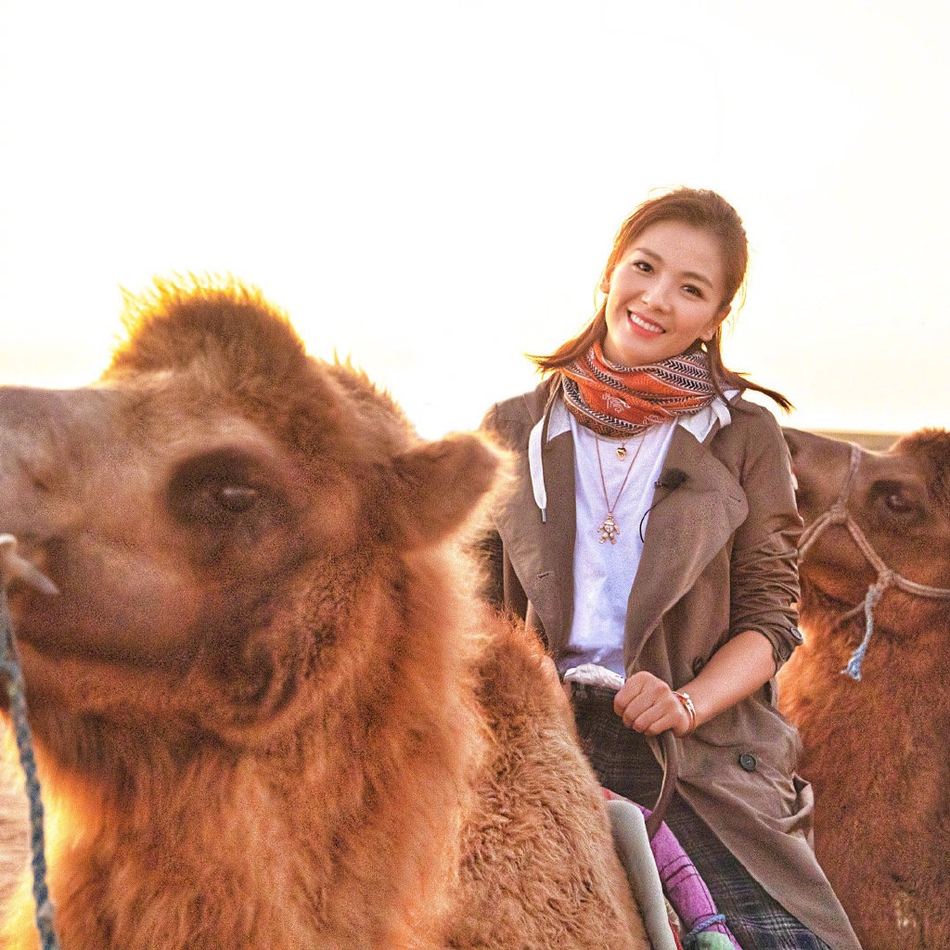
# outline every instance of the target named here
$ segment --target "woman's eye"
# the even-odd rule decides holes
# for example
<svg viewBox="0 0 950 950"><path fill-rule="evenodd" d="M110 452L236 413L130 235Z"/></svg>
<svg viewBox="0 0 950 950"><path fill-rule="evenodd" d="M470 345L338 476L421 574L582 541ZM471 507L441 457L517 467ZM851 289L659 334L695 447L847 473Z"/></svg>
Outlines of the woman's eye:
<svg viewBox="0 0 950 950"><path fill-rule="evenodd" d="M653 267L649 262L642 260L636 260L631 263L635 268L645 273L649 273L653 271Z"/></svg>
<svg viewBox="0 0 950 950"><path fill-rule="evenodd" d="M684 289L687 294L700 298L704 297L703 296L701 289L693 285L685 285Z"/></svg>

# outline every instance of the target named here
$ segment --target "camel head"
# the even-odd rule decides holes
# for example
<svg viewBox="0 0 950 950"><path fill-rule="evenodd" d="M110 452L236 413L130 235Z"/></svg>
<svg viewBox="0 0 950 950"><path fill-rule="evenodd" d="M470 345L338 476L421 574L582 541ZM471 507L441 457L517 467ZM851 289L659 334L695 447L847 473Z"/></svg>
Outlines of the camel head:
<svg viewBox="0 0 950 950"><path fill-rule="evenodd" d="M346 647L340 641L371 576L398 588L408 559L444 542L469 521L495 480L500 454L472 434L424 444L388 397L352 368L311 358L283 315L254 292L238 285L159 283L149 297L128 302L128 337L94 386L63 391L0 387L0 533L17 537L20 553L50 579L60 594L45 595L12 581L10 610L18 636L35 732L69 764L94 763L96 750L70 746L68 720L77 716L125 731L108 745L131 748L159 715L168 749L187 749L198 734L240 744L277 726L305 677L334 676Z"/></svg>
<svg viewBox="0 0 950 950"><path fill-rule="evenodd" d="M902 438L886 452L869 452L844 442L793 429L785 429L797 482L796 497L806 526L800 563L803 622L808 626L811 617L842 615L862 606L873 584L882 588L873 610L875 626L894 637L912 636L914 628L934 625L935 619L950 614L949 596L924 595L924 590L945 591L950 587L950 432L928 428ZM831 518L826 515L837 505L842 509Z"/></svg>

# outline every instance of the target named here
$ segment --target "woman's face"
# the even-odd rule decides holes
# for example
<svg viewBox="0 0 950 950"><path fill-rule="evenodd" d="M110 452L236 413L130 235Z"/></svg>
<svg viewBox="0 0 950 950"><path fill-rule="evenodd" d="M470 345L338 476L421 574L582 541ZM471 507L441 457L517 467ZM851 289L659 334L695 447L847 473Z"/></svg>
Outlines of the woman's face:
<svg viewBox="0 0 950 950"><path fill-rule="evenodd" d="M610 362L624 366L644 365L681 354L698 340L709 341L731 309L720 305L724 294L724 276L718 240L711 234L676 221L663 221L648 227L636 237L618 262L610 279L600 288L607 293L606 310L607 332L602 351Z"/></svg>

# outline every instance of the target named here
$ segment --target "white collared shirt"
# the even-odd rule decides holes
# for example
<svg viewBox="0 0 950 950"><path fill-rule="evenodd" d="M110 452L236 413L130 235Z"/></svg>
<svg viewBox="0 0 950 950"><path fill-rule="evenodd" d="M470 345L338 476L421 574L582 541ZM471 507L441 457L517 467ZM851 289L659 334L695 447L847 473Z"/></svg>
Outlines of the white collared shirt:
<svg viewBox="0 0 950 950"><path fill-rule="evenodd" d="M718 421L723 427L732 420L726 401L719 398L698 412L648 428L642 435L626 440L627 457L618 459L616 448L623 440L600 439L600 465L597 458L598 436L579 424L560 399L554 403L548 423L547 440L570 430L574 441L576 528L573 565L573 621L566 648L557 661L560 674L587 663L624 676L623 643L628 598L638 569L656 483L660 478L675 427L681 426L703 442ZM546 495L541 464L541 420L529 438L529 461L535 500L545 515ZM604 488L619 529L615 544L600 541L602 525L609 509Z"/></svg>

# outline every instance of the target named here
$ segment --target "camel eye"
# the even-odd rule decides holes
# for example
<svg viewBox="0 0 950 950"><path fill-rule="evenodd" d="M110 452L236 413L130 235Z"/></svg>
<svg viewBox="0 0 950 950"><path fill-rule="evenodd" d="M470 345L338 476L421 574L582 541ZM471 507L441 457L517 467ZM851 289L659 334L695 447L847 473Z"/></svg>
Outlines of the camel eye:
<svg viewBox="0 0 950 950"><path fill-rule="evenodd" d="M898 492L891 492L884 497L884 504L890 511L896 514L904 514L913 510L914 505L905 498Z"/></svg>
<svg viewBox="0 0 950 950"><path fill-rule="evenodd" d="M257 502L259 498L259 490L253 487L245 485L221 485L217 492L217 502L221 508L234 513L241 513L249 511Z"/></svg>
<svg viewBox="0 0 950 950"><path fill-rule="evenodd" d="M186 494L182 496L181 510L190 522L223 527L232 524L238 517L250 513L258 503L260 496L259 489L243 483L210 478L195 486Z"/></svg>
<svg viewBox="0 0 950 950"><path fill-rule="evenodd" d="M266 491L260 473L256 472L250 459L235 452L220 451L190 459L181 466L172 478L169 488L169 498L172 509L183 522L197 526L202 525L216 529L228 529L246 523L248 516L253 517L261 510Z"/></svg>
<svg viewBox="0 0 950 950"><path fill-rule="evenodd" d="M887 517L900 519L903 524L924 514L912 493L908 493L905 487L895 481L887 481L875 485L875 493L881 506L882 514Z"/></svg>

